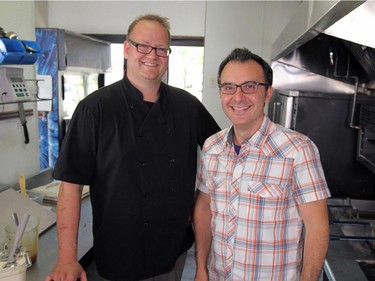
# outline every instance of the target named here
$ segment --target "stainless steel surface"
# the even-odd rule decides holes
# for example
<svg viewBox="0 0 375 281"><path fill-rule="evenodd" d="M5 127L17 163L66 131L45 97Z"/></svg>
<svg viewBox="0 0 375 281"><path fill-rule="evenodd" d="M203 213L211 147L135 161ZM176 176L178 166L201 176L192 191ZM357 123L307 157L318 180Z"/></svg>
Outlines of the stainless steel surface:
<svg viewBox="0 0 375 281"><path fill-rule="evenodd" d="M375 41L367 30L375 20L375 1L303 1L295 15L285 28L273 45L272 60L278 63L274 66L276 71L274 87L278 89L284 89L314 91L333 93L337 92L344 93L357 93L357 91L370 95L375 95ZM351 23L349 28L339 28L347 22ZM288 79L284 77L291 75Z"/></svg>
<svg viewBox="0 0 375 281"><path fill-rule="evenodd" d="M366 1L303 1L295 15L280 34L273 45L272 52L272 59L276 60L287 55L292 51L301 46L351 12Z"/></svg>
<svg viewBox="0 0 375 281"><path fill-rule="evenodd" d="M375 25L375 2L371 0L362 4L357 8L325 30L324 33L333 36L349 41L354 42L358 44L375 48L375 36L369 36L369 31L363 27L370 27Z"/></svg>
<svg viewBox="0 0 375 281"><path fill-rule="evenodd" d="M340 198L331 198L328 200L330 219L330 234L331 238L327 258L324 266L324 270L328 280L348 281L355 280L374 280L375 276L371 276L371 267L375 262L375 201L367 200L354 200L346 197Z"/></svg>
<svg viewBox="0 0 375 281"><path fill-rule="evenodd" d="M334 79L317 74L289 64L278 61L274 61L272 64L273 73L274 73L273 87L279 90L306 91L323 92L327 92L349 94L354 94L354 86L348 83L343 82L335 80Z"/></svg>

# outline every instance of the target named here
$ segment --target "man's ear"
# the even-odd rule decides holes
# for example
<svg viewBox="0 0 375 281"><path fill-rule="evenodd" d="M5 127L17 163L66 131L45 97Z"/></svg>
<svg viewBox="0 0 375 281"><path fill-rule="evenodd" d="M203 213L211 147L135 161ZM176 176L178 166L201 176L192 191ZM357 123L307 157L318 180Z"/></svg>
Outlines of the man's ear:
<svg viewBox="0 0 375 281"><path fill-rule="evenodd" d="M123 44L124 52L124 58L127 59L128 57L128 55L129 43L126 39Z"/></svg>
<svg viewBox="0 0 375 281"><path fill-rule="evenodd" d="M273 90L272 86L269 86L267 89L265 99L265 103L269 103L269 102L271 99L273 94Z"/></svg>

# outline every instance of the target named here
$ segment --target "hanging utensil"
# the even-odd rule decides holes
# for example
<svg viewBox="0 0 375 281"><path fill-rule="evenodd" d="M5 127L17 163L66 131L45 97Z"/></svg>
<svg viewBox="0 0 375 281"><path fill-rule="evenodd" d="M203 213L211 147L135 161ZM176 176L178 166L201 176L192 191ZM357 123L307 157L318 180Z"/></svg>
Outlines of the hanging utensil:
<svg viewBox="0 0 375 281"><path fill-rule="evenodd" d="M20 102L19 104L18 102L19 114L20 120L23 127L24 132L25 142L27 145L30 142L29 137L27 126L27 123L25 115L24 106L22 102Z"/></svg>
<svg viewBox="0 0 375 281"><path fill-rule="evenodd" d="M15 266L16 256L16 252L21 240L27 225L28 221L30 217L30 214L26 213L22 216L20 223L17 228L12 247L9 253L8 259L6 264L2 267L5 268Z"/></svg>

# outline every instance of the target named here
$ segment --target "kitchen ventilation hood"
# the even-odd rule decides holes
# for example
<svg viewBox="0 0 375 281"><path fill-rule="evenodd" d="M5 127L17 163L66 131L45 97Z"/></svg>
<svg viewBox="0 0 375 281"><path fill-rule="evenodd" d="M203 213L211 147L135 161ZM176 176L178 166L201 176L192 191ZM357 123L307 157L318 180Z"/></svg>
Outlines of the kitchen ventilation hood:
<svg viewBox="0 0 375 281"><path fill-rule="evenodd" d="M274 43L272 51L272 64L275 74L274 87L280 89L319 91L333 93L345 93L352 94L358 91L371 95L375 92L375 38L368 30L375 25L375 1L303 1L297 12Z"/></svg>
<svg viewBox="0 0 375 281"><path fill-rule="evenodd" d="M299 9L274 43L272 51L272 66L274 73L273 89L303 92L309 92L314 98L326 94L347 94L352 96L351 104L348 108L348 128L358 130L358 137L357 160L365 166L373 173L375 173L375 57L375 38L372 33L372 29L375 24L375 1L305 1L300 3Z"/></svg>

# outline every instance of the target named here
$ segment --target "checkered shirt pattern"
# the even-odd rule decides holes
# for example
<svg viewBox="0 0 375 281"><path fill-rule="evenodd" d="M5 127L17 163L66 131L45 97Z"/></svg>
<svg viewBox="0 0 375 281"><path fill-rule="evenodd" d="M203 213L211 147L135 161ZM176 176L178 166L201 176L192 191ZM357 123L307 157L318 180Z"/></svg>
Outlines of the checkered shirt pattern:
<svg viewBox="0 0 375 281"><path fill-rule="evenodd" d="M206 142L202 151L200 168L197 177L197 186L201 191L210 194L212 217L211 225L213 236L209 265L210 271L210 280L263 280L267 281L276 280L290 281L299 280L302 262L303 236L303 223L297 205L330 197L321 163L319 153L314 143L306 136L273 123L265 116L260 129L242 145L239 155L235 153L233 145L233 129L227 128L209 138Z"/></svg>

